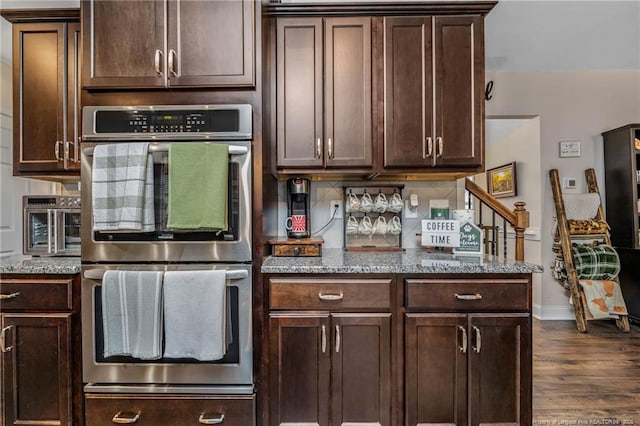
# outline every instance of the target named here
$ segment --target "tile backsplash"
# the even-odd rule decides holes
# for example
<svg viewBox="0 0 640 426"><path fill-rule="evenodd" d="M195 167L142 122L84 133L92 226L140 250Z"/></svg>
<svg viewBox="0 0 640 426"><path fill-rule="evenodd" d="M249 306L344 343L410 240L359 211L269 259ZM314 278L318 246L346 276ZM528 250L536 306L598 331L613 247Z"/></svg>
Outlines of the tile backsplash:
<svg viewBox="0 0 640 426"><path fill-rule="evenodd" d="M405 218L403 208L402 217L402 248L414 248L420 246L420 238L415 234L421 230L421 219L429 219L429 200L438 199L445 199L449 200L450 209L463 208L464 191L463 186L455 181L389 181L385 182L371 181L371 187L382 184L404 185L402 195L404 199L409 199L410 194L416 194L418 198L417 218ZM331 200L344 200L344 187L354 186L355 182L335 181L311 181L311 218L310 216L312 234L317 237L321 236L324 240L324 248L342 248L344 244L344 218L335 219L327 226L319 232L330 220L331 208ZM286 237L285 223L287 215L287 190L286 181L280 181L278 188L278 234ZM367 182L358 182L358 187Z"/></svg>

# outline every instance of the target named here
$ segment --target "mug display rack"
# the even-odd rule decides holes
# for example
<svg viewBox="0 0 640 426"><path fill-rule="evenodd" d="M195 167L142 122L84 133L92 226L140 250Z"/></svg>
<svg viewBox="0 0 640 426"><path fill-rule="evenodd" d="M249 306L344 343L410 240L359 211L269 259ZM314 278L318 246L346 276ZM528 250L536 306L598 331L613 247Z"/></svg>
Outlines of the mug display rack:
<svg viewBox="0 0 640 426"><path fill-rule="evenodd" d="M384 184L385 185L366 186L351 185L343 187L344 248L348 251L402 251L402 215L404 207L404 199L402 193L404 185Z"/></svg>

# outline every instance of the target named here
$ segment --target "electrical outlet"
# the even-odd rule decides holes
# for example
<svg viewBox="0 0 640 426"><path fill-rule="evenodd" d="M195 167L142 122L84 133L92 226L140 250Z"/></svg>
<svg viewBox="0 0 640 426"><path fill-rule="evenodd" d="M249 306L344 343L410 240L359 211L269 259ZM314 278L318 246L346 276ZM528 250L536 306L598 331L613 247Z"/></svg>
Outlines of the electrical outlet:
<svg viewBox="0 0 640 426"><path fill-rule="evenodd" d="M343 218L343 201L341 200L331 200L330 203L330 217L332 217L335 219L339 219ZM334 212L335 210L335 214L334 216Z"/></svg>

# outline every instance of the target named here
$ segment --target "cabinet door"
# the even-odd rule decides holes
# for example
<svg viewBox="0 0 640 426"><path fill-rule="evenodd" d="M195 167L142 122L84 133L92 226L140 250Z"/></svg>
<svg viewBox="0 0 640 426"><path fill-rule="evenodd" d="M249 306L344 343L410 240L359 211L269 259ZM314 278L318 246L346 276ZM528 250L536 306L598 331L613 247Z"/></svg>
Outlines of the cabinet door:
<svg viewBox="0 0 640 426"><path fill-rule="evenodd" d="M532 396L531 383L532 376L531 353L531 318L526 314L503 314L499 316L478 315L470 315L469 326L469 343L470 372L469 376L470 414L471 425L492 424L528 424L531 419L531 400Z"/></svg>
<svg viewBox="0 0 640 426"><path fill-rule="evenodd" d="M467 353L469 349L467 342L466 316L462 314L407 314L405 326L406 339L405 356L406 424L410 426L425 424L467 425Z"/></svg>
<svg viewBox="0 0 640 426"><path fill-rule="evenodd" d="M5 348L3 355L3 385L5 416L3 424L48 424L71 425L72 421L70 354L70 340L71 314L4 314L2 320Z"/></svg>
<svg viewBox="0 0 640 426"><path fill-rule="evenodd" d="M83 87L97 87L121 88L133 87L142 88L162 87L166 86L165 29L165 19L166 9L164 1L158 0L123 1L101 0L82 0L82 38L84 63L82 70L82 79Z"/></svg>
<svg viewBox="0 0 640 426"><path fill-rule="evenodd" d="M484 117L484 41L483 17L434 17L435 95L435 134L434 147L437 166L482 166L484 155L482 142L484 135L483 121Z"/></svg>
<svg viewBox="0 0 640 426"><path fill-rule="evenodd" d="M388 18L384 18L384 68L385 113L384 150L384 167L432 167L434 153L433 144L435 137L433 126L433 78L432 55L432 29L431 18Z"/></svg>
<svg viewBox="0 0 640 426"><path fill-rule="evenodd" d="M372 165L371 94L371 19L367 17L358 17L354 18L329 18L325 20L325 155L327 167L366 167Z"/></svg>
<svg viewBox="0 0 640 426"><path fill-rule="evenodd" d="M277 22L277 39L276 43L277 57L277 130L277 167L322 167L324 154L323 113L323 68L322 63L323 41L322 18L279 18Z"/></svg>
<svg viewBox="0 0 640 426"><path fill-rule="evenodd" d="M390 333L390 314L332 314L331 375L331 390L332 402L331 425L352 425L363 424L390 425L391 404L390 351L391 342Z"/></svg>
<svg viewBox="0 0 640 426"><path fill-rule="evenodd" d="M38 23L36 24L14 24L13 29L14 132L14 174L19 175L25 172L53 172L63 170L63 163L58 160L62 154L64 104L65 36L65 23ZM58 156L55 155L58 146Z"/></svg>
<svg viewBox="0 0 640 426"><path fill-rule="evenodd" d="M275 426L285 424L311 424L321 426L328 426L329 394L329 332L329 315L320 313L307 315L301 314L270 314L270 378L271 424Z"/></svg>
<svg viewBox="0 0 640 426"><path fill-rule="evenodd" d="M255 52L254 12L256 3L252 0L240 0L236 1L220 0L209 1L195 0L170 0L168 18L168 48L167 55L169 86L177 87L253 86L255 82L254 62Z"/></svg>

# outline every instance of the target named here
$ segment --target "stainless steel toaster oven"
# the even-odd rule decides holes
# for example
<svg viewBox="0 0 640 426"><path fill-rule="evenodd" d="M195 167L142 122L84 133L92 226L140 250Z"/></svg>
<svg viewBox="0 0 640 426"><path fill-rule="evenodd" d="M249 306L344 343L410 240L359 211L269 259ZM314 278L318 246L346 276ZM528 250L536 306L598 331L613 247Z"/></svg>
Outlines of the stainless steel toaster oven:
<svg viewBox="0 0 640 426"><path fill-rule="evenodd" d="M42 195L28 195L23 197L23 253L36 256L80 256L80 217L80 196Z"/></svg>

